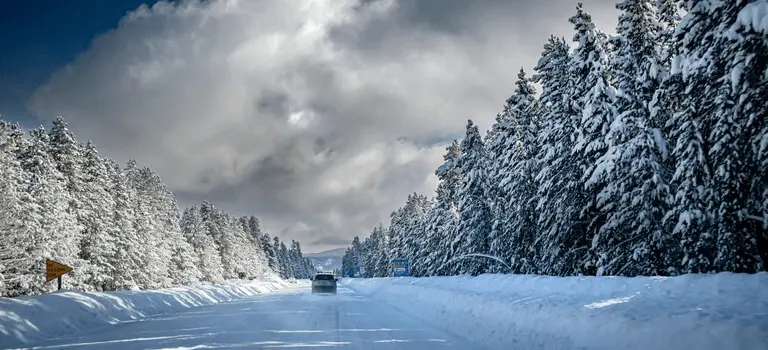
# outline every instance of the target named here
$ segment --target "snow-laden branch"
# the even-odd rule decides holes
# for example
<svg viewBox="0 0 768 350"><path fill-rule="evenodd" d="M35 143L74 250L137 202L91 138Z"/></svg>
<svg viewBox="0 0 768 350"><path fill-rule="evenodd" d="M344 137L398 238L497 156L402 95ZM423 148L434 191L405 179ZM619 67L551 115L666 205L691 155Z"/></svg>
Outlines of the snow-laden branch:
<svg viewBox="0 0 768 350"><path fill-rule="evenodd" d="M500 263L506 267L510 272L512 269L505 261L498 257L490 255L477 253L471 253L467 254L453 258L449 260L436 269L435 271L440 271L442 268L451 263L462 259L469 258L477 257L491 259L496 261Z"/></svg>
<svg viewBox="0 0 768 350"><path fill-rule="evenodd" d="M758 216L749 214L746 214L745 218L751 219L762 222L764 227L764 228L768 229L768 215L767 215L763 217Z"/></svg>

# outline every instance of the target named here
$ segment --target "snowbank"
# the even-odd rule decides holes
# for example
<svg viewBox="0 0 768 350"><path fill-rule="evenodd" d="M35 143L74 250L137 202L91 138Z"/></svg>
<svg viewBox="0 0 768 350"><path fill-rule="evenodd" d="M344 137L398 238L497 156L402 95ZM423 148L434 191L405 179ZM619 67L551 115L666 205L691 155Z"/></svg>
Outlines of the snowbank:
<svg viewBox="0 0 768 350"><path fill-rule="evenodd" d="M687 349L708 350L765 349L768 339L768 272L752 275L721 273L714 275L689 275L671 278L573 277L558 277L523 275L496 275L411 278L344 279L341 283L352 289L455 334L496 349Z"/></svg>
<svg viewBox="0 0 768 350"><path fill-rule="evenodd" d="M200 285L149 291L96 292L61 291L38 296L14 298L0 298L0 348L20 346L30 342L62 335L157 315L175 312L185 309L239 299L262 293L285 288L292 284L273 276L261 280L247 281L231 281L224 285Z"/></svg>

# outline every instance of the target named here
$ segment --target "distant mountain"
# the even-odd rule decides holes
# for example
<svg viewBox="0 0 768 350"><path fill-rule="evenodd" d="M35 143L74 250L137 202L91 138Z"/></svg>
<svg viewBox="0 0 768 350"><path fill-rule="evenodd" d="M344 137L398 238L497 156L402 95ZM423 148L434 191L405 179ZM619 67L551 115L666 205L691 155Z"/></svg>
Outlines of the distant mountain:
<svg viewBox="0 0 768 350"><path fill-rule="evenodd" d="M315 267L319 270L327 271L335 269L341 269L341 264L342 258L347 248L339 248L326 251L315 253L307 253L303 254L305 258L307 258L311 260Z"/></svg>
<svg viewBox="0 0 768 350"><path fill-rule="evenodd" d="M303 255L308 258L319 257L337 257L342 258L347 248L336 248L338 249L334 249L326 251L315 253L304 253Z"/></svg>

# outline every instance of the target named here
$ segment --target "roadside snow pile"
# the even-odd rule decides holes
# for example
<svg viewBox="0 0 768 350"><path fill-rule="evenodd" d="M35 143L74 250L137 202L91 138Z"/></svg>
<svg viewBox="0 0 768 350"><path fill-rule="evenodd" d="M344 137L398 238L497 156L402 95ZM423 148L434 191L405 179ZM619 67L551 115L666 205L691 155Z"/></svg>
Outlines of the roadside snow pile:
<svg viewBox="0 0 768 350"><path fill-rule="evenodd" d="M721 273L713 275L688 275L670 278L652 277L625 278L621 277L559 277L524 275L497 275L407 278L346 279L342 283L347 287L455 334L495 349L687 349L708 350L765 349L768 339L768 273L750 275Z"/></svg>
<svg viewBox="0 0 768 350"><path fill-rule="evenodd" d="M202 285L145 291L96 292L62 291L32 297L0 298L0 348L20 346L30 342L81 331L162 314L177 312L184 309L214 304L238 299L285 288L291 284L274 276L269 276L262 280L244 281L231 281L224 285Z"/></svg>

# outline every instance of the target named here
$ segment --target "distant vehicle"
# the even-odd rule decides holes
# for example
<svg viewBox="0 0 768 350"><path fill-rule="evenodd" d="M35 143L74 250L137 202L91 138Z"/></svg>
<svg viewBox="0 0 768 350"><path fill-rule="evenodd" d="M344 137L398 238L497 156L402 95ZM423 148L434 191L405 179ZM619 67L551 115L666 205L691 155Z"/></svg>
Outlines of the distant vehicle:
<svg viewBox="0 0 768 350"><path fill-rule="evenodd" d="M331 293L336 294L337 288L337 278L331 273L317 273L312 279L312 293Z"/></svg>

